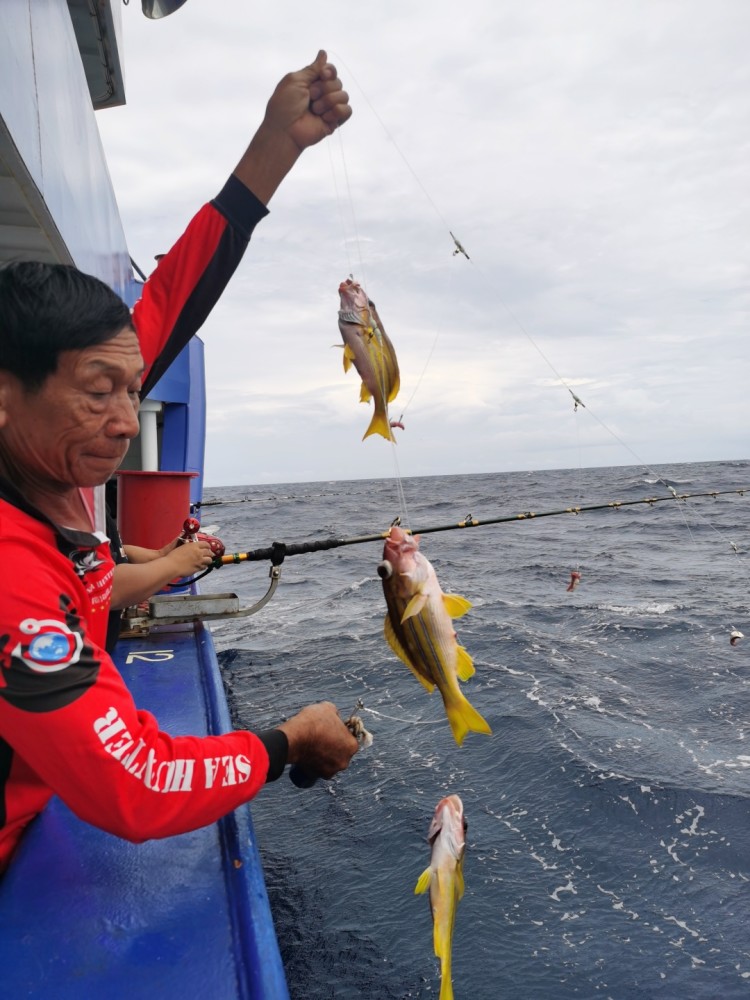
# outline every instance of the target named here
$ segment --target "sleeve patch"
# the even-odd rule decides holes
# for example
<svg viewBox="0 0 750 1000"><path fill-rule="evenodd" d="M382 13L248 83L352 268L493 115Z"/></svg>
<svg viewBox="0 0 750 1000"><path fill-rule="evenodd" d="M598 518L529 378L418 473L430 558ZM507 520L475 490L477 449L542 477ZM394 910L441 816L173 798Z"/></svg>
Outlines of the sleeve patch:
<svg viewBox="0 0 750 1000"><path fill-rule="evenodd" d="M67 597L61 596L60 607L65 619L40 619L29 617L24 619L6 635L0 637L0 696L16 708L31 712L50 712L71 704L95 683L101 666L92 647L86 643L79 619Z"/></svg>

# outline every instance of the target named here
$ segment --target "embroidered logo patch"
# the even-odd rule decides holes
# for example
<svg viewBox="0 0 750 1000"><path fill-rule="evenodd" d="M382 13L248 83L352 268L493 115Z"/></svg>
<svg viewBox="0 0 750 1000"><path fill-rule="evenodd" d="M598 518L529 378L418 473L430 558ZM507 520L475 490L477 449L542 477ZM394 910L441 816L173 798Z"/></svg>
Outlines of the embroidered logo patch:
<svg viewBox="0 0 750 1000"><path fill-rule="evenodd" d="M18 643L12 654L23 662L32 670L42 673L51 673L59 671L79 661L83 643L81 635L72 631L62 622L54 620L38 620L29 618L20 623L20 631L31 637L27 641Z"/></svg>
<svg viewBox="0 0 750 1000"><path fill-rule="evenodd" d="M98 557L96 549L79 549L71 554L71 560L76 574L79 578L83 578L86 574L96 570L104 564L104 560Z"/></svg>

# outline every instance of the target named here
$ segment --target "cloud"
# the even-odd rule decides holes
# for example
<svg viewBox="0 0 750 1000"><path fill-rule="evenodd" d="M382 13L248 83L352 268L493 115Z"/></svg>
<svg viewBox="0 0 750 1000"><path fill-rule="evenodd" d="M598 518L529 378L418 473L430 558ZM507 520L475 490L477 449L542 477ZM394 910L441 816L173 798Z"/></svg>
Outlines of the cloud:
<svg viewBox="0 0 750 1000"><path fill-rule="evenodd" d="M400 475L633 463L633 452L650 463L743 457L748 305L747 231L750 225L746 125L750 117L749 71L745 51L750 8L741 0L672 3L533 0L516 4L430 5L430 11L385 0L375 11L332 0L322 8L288 0L283 12L229 0L218 6L192 1L164 22L147 22L133 4L123 9L129 106L99 115L132 254L144 269L180 232L194 210L217 191L243 150L277 80L327 45L351 96L356 114L332 140L306 153L276 196L224 298L205 326L209 400L207 482L219 484L392 476L394 460L386 441L360 441L371 410L359 404L356 377L343 374L337 342L338 283L352 272L375 301L400 359L403 389L392 410L408 408L397 451ZM588 408L575 414L561 378L578 392ZM450 229L458 236L472 260L455 255Z"/></svg>

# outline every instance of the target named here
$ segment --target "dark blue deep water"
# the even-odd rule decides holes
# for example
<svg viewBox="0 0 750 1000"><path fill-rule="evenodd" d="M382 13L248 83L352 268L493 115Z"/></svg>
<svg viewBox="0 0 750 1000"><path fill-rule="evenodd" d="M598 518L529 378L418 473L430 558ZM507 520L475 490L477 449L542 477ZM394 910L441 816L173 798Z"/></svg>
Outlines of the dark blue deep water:
<svg viewBox="0 0 750 1000"><path fill-rule="evenodd" d="M296 998L437 998L440 984L427 901L412 890L430 855L425 836L435 804L446 793L460 794L469 824L465 865L466 892L458 910L452 947L456 999L566 1000L570 998L744 998L750 996L750 624L747 560L750 494L537 519L426 535L421 544L444 589L465 595L474 606L455 626L477 669L464 691L494 729L492 737L470 734L461 749L454 743L437 693L430 697L389 649L381 634L385 605L376 569L383 546L372 542L285 560L279 592L259 615L219 626L214 632L236 725L270 726L312 700L332 699L347 716L361 697L375 742L336 780L300 792L285 778L263 791L252 809L291 993ZM395 482L382 480L232 488L211 491L211 498L246 502L204 508L204 524L217 523L229 550L314 538L359 536L382 531L402 511ZM413 529L463 520L669 495L653 471L618 468L404 479L408 525ZM659 467L655 472L680 492L735 489L750 484L750 461ZM251 564L213 573L206 590L237 590L249 604L266 591L268 564ZM583 574L579 588L565 591L574 568ZM728 637L736 627L749 637L732 648Z"/></svg>

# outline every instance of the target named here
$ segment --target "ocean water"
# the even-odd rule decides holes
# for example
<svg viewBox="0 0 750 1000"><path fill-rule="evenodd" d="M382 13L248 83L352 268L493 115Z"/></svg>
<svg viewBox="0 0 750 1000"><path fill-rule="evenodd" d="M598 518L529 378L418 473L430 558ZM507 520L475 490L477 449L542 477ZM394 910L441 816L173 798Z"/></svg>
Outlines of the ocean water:
<svg viewBox="0 0 750 1000"><path fill-rule="evenodd" d="M468 823L464 897L458 907L453 942L453 977L456 999L566 1000L570 998L744 998L750 995L750 609L748 564L750 496L735 495L535 519L424 535L421 545L445 590L465 595L474 607L454 625L477 670L463 691L494 729L492 736L470 734L460 749L453 741L438 692L429 695L390 650L381 633L386 606L376 569L383 543L360 544L286 559L277 595L260 613L213 629L236 725L269 727L310 701L332 699L347 716L360 698L375 743L334 780L300 791L285 777L257 797L252 812L291 993L295 1000L319 998L438 998L440 982L427 899L412 892L430 857L426 833L436 802L449 792L461 795ZM386 480L245 487L210 491L212 499L243 501L204 508L204 524L216 523L229 551L332 536L354 537L383 531L400 514L413 530L461 521L669 495L652 470L617 468L405 479L403 510L395 482ZM656 473L679 492L734 490L750 484L750 461L658 467ZM268 563L229 567L210 575L205 590L236 590L249 605L267 589ZM749 636L732 648L728 639L734 628ZM583 578L573 593L566 590L573 569Z"/></svg>

